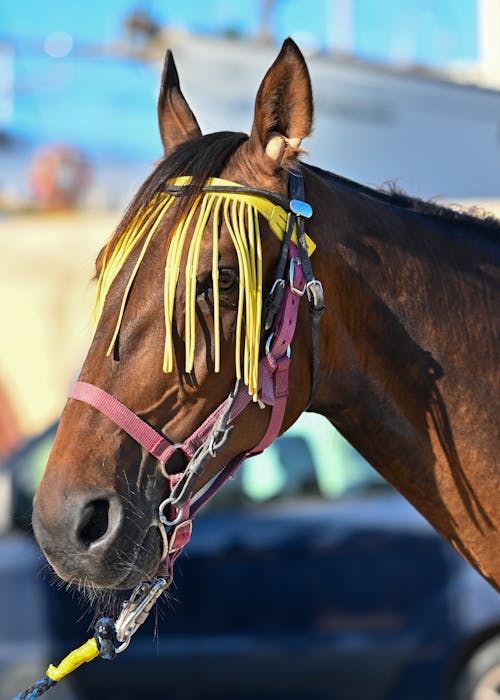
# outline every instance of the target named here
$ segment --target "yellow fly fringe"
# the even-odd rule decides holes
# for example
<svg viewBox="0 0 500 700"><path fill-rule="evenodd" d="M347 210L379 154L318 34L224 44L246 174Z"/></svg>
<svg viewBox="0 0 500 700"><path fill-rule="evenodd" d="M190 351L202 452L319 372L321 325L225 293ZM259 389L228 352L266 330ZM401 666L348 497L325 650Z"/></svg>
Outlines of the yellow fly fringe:
<svg viewBox="0 0 500 700"><path fill-rule="evenodd" d="M173 368L173 348L172 325L177 284L188 232L194 222L193 234L187 244L185 318L186 373L192 372L194 363L196 322L196 290L198 263L203 235L211 215L213 304L214 322L214 364L216 373L220 371L220 316L218 275L219 237L221 224L225 223L236 251L239 265L239 296L237 313L235 359L237 380L242 378L255 402L258 394L258 370L262 307L262 255L259 222L259 213L266 218L273 233L281 240L286 226L287 214L282 208L273 204L263 197L236 192L227 194L201 193L189 211L177 224L171 235L165 264L164 309L166 334L163 365L164 372L171 372ZM105 251L100 273L94 310L94 319L96 326L101 316L108 291L134 248L142 243L138 257L125 288L118 317L107 353L111 354L118 335L130 289L152 239L176 197L165 192L158 192L146 207L140 209L109 253ZM237 184L211 177L206 185L229 185L237 189ZM168 182L174 185L188 185L190 177L182 177ZM308 250L310 255L315 246L308 237Z"/></svg>

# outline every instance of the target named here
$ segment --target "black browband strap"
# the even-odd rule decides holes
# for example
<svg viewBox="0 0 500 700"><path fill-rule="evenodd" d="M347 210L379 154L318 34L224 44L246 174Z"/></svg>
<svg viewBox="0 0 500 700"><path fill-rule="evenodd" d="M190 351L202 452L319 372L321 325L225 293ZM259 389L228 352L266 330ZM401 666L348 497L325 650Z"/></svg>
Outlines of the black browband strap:
<svg viewBox="0 0 500 700"><path fill-rule="evenodd" d="M283 208L288 212L290 209L290 200L276 193L266 190L243 186L234 187L230 185L204 185L200 191L204 193L227 194L246 194L260 196ZM174 196L187 196L190 185L171 185L167 183L163 183L159 188L160 190L168 193Z"/></svg>

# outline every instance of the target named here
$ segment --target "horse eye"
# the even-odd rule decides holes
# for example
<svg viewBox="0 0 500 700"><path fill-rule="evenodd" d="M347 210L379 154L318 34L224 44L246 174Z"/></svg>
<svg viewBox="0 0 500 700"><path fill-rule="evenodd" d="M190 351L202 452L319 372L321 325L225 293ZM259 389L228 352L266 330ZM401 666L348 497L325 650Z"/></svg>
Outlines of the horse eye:
<svg viewBox="0 0 500 700"><path fill-rule="evenodd" d="M239 284L239 278L236 272L230 268L219 268L218 281L219 292L226 295L231 293L237 289ZM197 296L202 296L212 298L213 294L212 283L212 276L208 272L197 281L197 288L196 290Z"/></svg>
<svg viewBox="0 0 500 700"><path fill-rule="evenodd" d="M237 288L239 281L238 276L235 271L229 268L223 268L219 270L219 280L218 280L220 292L224 292L226 293L231 292Z"/></svg>

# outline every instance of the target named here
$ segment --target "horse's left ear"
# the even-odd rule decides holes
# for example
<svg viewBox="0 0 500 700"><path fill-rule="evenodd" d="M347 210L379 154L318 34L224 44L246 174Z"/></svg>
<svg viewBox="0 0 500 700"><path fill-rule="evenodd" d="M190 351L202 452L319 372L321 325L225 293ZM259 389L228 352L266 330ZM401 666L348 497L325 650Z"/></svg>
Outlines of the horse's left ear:
<svg viewBox="0 0 500 700"><path fill-rule="evenodd" d="M262 154L268 167L275 168L289 166L299 153L299 147L302 139L310 135L312 129L313 113L313 104L312 91L309 73L304 57L293 40L288 37L283 44L279 54L262 81L256 97L254 119L250 140L251 145Z"/></svg>
<svg viewBox="0 0 500 700"><path fill-rule="evenodd" d="M181 91L179 79L172 53L169 49L166 55L162 76L158 105L158 122L165 155L178 145L201 135L201 130L195 117Z"/></svg>

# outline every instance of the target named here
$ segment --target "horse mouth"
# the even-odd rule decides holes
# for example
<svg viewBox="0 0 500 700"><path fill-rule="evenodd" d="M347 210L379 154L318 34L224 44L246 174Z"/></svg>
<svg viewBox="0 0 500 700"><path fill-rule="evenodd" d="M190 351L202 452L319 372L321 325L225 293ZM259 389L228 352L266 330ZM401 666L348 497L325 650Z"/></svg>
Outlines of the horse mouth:
<svg viewBox="0 0 500 700"><path fill-rule="evenodd" d="M157 526L153 526L147 531L143 540L135 549L133 553L133 558L129 558L128 565L126 555L122 555L123 557L122 562L119 567L124 575L120 580L116 580L106 586L119 590L133 588L138 584L155 576L160 566L163 549L163 541L159 530Z"/></svg>
<svg viewBox="0 0 500 700"><path fill-rule="evenodd" d="M55 506L49 499L50 493L42 494L46 499L35 499L32 522L35 536L50 565L62 580L82 588L128 589L154 576L158 570L164 546L161 532L155 522L157 508L152 503L141 501L134 503L128 501L115 491L100 489L67 492L64 500L58 501Z"/></svg>
<svg viewBox="0 0 500 700"><path fill-rule="evenodd" d="M163 549L163 542L158 526L150 526L142 540L136 540L131 548L117 545L105 553L92 551L91 545L85 553L76 554L66 551L62 552L53 550L49 547L44 546L43 551L49 563L59 578L81 589L95 590L100 589L127 590L133 588L138 584L154 577L160 566ZM123 539L128 539L127 533L123 533Z"/></svg>

